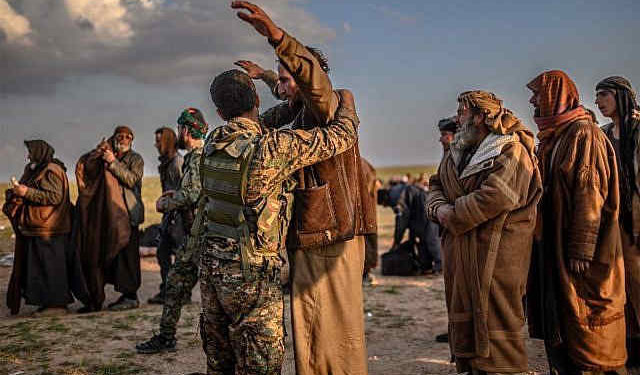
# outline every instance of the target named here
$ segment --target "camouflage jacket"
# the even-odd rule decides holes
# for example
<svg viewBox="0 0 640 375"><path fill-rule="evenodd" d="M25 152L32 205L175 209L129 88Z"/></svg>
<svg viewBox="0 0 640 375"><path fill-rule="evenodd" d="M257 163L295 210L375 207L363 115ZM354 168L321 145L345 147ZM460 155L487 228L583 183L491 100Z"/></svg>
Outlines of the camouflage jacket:
<svg viewBox="0 0 640 375"><path fill-rule="evenodd" d="M194 210L197 203L201 192L200 171L200 161L203 150L202 146L198 146L193 149L184 156L183 171L182 177L180 181L179 187L172 197L167 197L165 201L165 207L167 211L178 210Z"/></svg>
<svg viewBox="0 0 640 375"><path fill-rule="evenodd" d="M210 154L210 150L226 147L241 138L251 138L255 143L255 150L249 165L245 215L249 224L253 252L249 256L249 263L260 264L267 258L279 265L278 255L283 251L289 222L291 218L293 195L296 184L293 174L299 169L327 159L352 147L357 140L357 131L358 119L353 106L339 107L333 120L327 127L304 130L267 130L257 122L244 118L234 118L225 125L217 128L209 136L205 144L204 159ZM222 259L241 260L240 244L233 239L216 237L207 238L207 213L202 214L202 223L196 225L200 228L200 236L207 240L207 246L205 250L208 254ZM202 199L207 199L205 194Z"/></svg>

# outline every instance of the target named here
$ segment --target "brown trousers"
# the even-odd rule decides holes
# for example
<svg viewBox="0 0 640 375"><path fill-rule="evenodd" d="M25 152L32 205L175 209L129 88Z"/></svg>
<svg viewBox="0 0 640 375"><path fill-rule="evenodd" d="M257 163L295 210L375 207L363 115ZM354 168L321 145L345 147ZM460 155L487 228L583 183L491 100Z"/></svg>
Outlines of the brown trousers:
<svg viewBox="0 0 640 375"><path fill-rule="evenodd" d="M309 250L296 250L292 257L292 322L296 369L298 375L331 374L336 375L347 374L352 375L367 374L367 355L365 341L362 284L365 250L364 237L358 236L352 240L321 248Z"/></svg>

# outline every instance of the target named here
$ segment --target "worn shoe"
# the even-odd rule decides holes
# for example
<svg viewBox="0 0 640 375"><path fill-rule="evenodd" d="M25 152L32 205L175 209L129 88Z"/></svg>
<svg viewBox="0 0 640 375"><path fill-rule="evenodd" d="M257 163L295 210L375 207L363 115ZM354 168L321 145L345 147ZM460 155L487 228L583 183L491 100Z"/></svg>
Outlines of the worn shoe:
<svg viewBox="0 0 640 375"><path fill-rule="evenodd" d="M441 343L446 343L449 341L449 337L448 333L442 333L444 334L440 334L435 337L435 341Z"/></svg>
<svg viewBox="0 0 640 375"><path fill-rule="evenodd" d="M156 304L163 305L165 301L165 297L163 293L162 292L158 292L157 294L152 297L148 299L148 303L151 304Z"/></svg>
<svg viewBox="0 0 640 375"><path fill-rule="evenodd" d="M376 281L373 275L369 273L365 273L363 276L362 285L365 286L371 286L376 285Z"/></svg>
<svg viewBox="0 0 640 375"><path fill-rule="evenodd" d="M139 307L139 303L138 299L132 299L122 296L114 303L108 305L108 310L113 311L122 311L127 310L134 309Z"/></svg>
<svg viewBox="0 0 640 375"><path fill-rule="evenodd" d="M176 352L176 338L168 339L165 338L161 335L157 334L147 341L136 345L136 349L139 354L154 354L164 352Z"/></svg>
<svg viewBox="0 0 640 375"><path fill-rule="evenodd" d="M88 305L85 305L77 310L76 312L80 314L85 314L99 311L101 309L97 309Z"/></svg>

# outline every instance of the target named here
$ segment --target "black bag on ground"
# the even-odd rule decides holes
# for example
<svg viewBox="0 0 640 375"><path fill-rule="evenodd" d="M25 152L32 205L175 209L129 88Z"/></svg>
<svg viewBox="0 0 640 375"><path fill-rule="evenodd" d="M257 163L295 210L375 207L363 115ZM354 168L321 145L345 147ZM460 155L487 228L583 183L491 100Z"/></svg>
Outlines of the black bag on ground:
<svg viewBox="0 0 640 375"><path fill-rule="evenodd" d="M414 243L410 241L402 242L396 249L393 249L385 253L381 257L381 261L382 265L381 269L382 275L391 276L412 276L416 274L418 267L414 249Z"/></svg>

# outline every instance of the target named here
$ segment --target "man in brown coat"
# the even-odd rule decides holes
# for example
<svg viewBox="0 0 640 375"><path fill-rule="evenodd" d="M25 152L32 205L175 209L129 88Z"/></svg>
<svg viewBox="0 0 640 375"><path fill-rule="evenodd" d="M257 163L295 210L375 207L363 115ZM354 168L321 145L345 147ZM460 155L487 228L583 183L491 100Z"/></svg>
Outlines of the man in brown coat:
<svg viewBox="0 0 640 375"><path fill-rule="evenodd" d="M364 333L362 279L365 255L364 235L376 233L375 203L368 193L361 166L357 141L354 146L340 155L306 168L298 173L298 189L295 196L293 225L289 232L288 245L292 267L292 319L296 365L298 375L315 374L348 374L355 375L367 373L367 358ZM327 73L328 67L320 54L304 45L277 27L263 10L248 2L234 1L231 7L248 11L238 13L239 17L250 24L270 41L279 59L278 94L287 101L267 111L261 118L264 126L276 127L292 123L294 128L305 128L311 126L326 126L333 118L339 102L339 95L333 88Z"/></svg>
<svg viewBox="0 0 640 375"><path fill-rule="evenodd" d="M537 204L541 194L541 178L535 162L533 134L510 112L494 94L483 91L463 92L458 98L458 114L460 126L455 138L430 183L431 189L427 202L428 217L441 225L446 299L449 319L449 342L459 372L479 374L498 373L524 373L529 369L523 334L524 322L523 298L530 258Z"/></svg>
<svg viewBox="0 0 640 375"><path fill-rule="evenodd" d="M87 296L86 288L75 248L70 240L73 207L69 195L69 185L64 164L54 156L55 150L44 140L28 140L24 142L28 152L29 161L19 182L14 180L11 188L6 191L6 200L2 208L3 212L8 216L16 236L13 268L7 292L7 303L13 315L18 313L22 296L27 304L40 306L38 312L44 315L66 311L66 306L74 301L71 293L85 303Z"/></svg>
<svg viewBox="0 0 640 375"><path fill-rule="evenodd" d="M627 369L636 373L640 373L640 196L640 147L638 147L639 138L640 112L631 83L623 77L614 76L606 78L596 85L596 104L603 115L613 120L602 128L614 147L616 152L618 169L620 197L621 202L619 220L623 249L627 303L625 307L627 338L627 352L628 356Z"/></svg>
<svg viewBox="0 0 640 375"><path fill-rule="evenodd" d="M593 123L590 114L579 104L579 97L575 84L563 71L547 71L534 78L527 86L533 93L530 101L535 108L535 121L540 131L538 153L544 184L544 193L540 206L536 237L538 241L532 265L528 296L530 336L544 339L552 374L608 374L623 373L626 359L624 308L625 299L624 270L618 218L619 201L618 180L614 150L603 132Z"/></svg>
<svg viewBox="0 0 640 375"><path fill-rule="evenodd" d="M106 283L113 284L116 291L122 293L116 302L109 304L109 309L116 311L137 308L139 304L137 292L141 284L141 275L139 249L139 226L144 220L144 208L141 195L144 161L138 153L132 150L133 132L128 126L117 126L112 137L107 141L102 141L96 149L82 156L76 165L76 176L79 194L77 203L80 226L77 240L91 301L78 311L83 313L101 310L105 298L104 287Z"/></svg>

